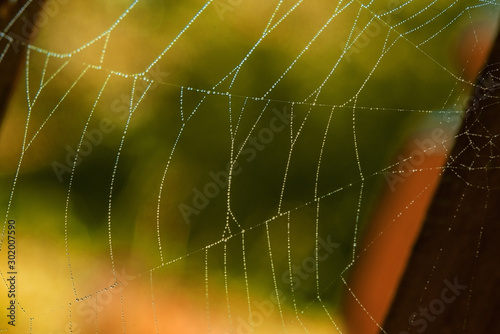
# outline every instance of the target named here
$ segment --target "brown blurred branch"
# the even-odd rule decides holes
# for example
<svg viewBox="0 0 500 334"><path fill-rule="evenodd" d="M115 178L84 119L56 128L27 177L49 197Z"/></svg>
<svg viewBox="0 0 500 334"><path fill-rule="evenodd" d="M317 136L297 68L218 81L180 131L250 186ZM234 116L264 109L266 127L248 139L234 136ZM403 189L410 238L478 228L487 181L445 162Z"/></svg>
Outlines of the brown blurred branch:
<svg viewBox="0 0 500 334"><path fill-rule="evenodd" d="M27 0L13 2L8 0L0 0L0 29L5 35L0 37L0 57L3 53L3 57L0 62L0 125L4 116L12 93L19 76L19 71L25 58L26 45L31 39L36 31L34 28L36 13L39 12L45 0L41 1L33 1L22 13L8 29L6 29L11 21L27 2Z"/></svg>
<svg viewBox="0 0 500 334"><path fill-rule="evenodd" d="M386 332L392 334L423 333L466 333L483 334L500 333L500 318L497 313L500 305L500 118L500 33L495 41L487 63L477 80L477 88L472 97L468 110L437 191L428 211L426 219L383 327Z"/></svg>

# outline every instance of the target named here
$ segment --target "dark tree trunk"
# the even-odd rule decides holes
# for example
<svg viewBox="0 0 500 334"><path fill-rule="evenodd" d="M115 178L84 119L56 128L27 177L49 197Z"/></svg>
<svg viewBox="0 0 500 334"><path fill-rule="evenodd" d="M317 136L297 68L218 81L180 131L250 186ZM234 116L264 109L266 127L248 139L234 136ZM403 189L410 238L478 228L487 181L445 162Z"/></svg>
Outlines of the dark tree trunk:
<svg viewBox="0 0 500 334"><path fill-rule="evenodd" d="M459 333L484 334L500 333L500 319L498 312L500 304L500 34L494 42L488 62L476 82L477 86L470 101L469 107L454 147L450 155L439 186L432 201L420 234L390 310L383 326L384 330L390 334L424 333L455 334Z"/></svg>

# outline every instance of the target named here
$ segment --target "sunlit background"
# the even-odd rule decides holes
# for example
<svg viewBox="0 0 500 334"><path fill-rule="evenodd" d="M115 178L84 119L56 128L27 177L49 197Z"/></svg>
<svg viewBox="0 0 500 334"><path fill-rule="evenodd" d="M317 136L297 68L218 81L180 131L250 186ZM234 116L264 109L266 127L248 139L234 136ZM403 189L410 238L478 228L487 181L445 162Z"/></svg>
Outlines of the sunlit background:
<svg viewBox="0 0 500 334"><path fill-rule="evenodd" d="M259 1L240 0L194 1L87 1L49 0L36 17L19 16L32 39L22 56L26 59L0 130L0 203L5 216L0 260L2 313L8 303L6 228L8 219L16 220L17 272L16 327L9 326L3 315L0 328L17 333L377 333L392 294L461 119L476 76L486 56L495 31L498 6L482 1Z"/></svg>

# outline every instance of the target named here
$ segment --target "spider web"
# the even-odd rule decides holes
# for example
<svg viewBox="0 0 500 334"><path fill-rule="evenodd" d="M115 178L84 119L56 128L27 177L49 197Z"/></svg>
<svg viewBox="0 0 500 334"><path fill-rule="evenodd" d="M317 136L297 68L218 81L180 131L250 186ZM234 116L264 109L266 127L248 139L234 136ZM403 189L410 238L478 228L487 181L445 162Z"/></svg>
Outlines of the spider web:
<svg viewBox="0 0 500 334"><path fill-rule="evenodd" d="M488 53L479 29L498 9L497 2L446 0L420 1L207 1L161 2L128 1L80 3L52 0L41 10L37 21L23 15L26 5L3 30L0 58L24 45L25 66L2 126L0 142L2 205L5 215L1 235L2 310L9 304L8 227L16 221L16 327L8 324L9 317L2 317L1 330L16 333L171 333L349 333L341 305L353 297L368 318L384 333L381 323L349 283L352 271L374 244L384 242L385 228L369 241L361 239L380 206L382 193L405 186L406 175L445 170L440 163L420 168L412 159L439 150L446 157L472 89L488 90L489 85L475 86L474 56ZM424 128L442 129L441 141L419 140L425 146L398 160L394 158L416 130ZM405 214L437 177L428 180L398 212L387 219L387 226L405 223ZM16 21L24 19L26 31L36 30L36 38L29 42L9 30ZM455 45L468 26L472 39Z"/></svg>

